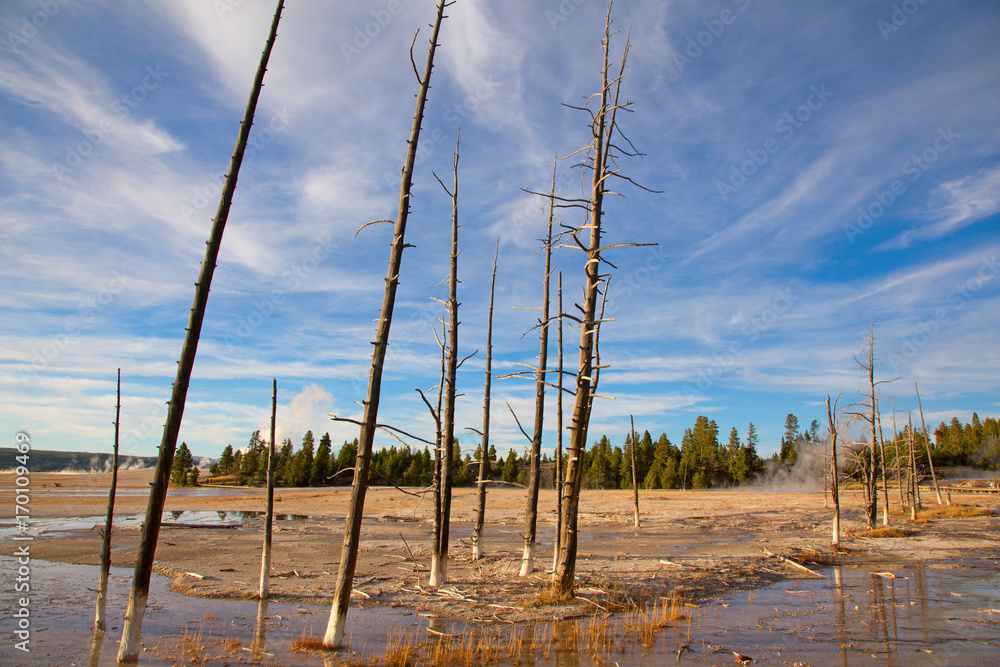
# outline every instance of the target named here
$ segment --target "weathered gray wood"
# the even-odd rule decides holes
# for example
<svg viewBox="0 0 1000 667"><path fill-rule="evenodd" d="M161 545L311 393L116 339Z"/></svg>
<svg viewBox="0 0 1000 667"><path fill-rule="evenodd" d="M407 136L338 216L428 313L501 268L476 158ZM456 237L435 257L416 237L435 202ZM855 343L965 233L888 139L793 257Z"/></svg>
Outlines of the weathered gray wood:
<svg viewBox="0 0 1000 667"><path fill-rule="evenodd" d="M840 511L839 488L839 473L838 469L836 445L837 441L837 430L835 418L836 407L831 408L830 396L828 394L826 403L828 415L831 446L831 455L832 463L830 471L830 485L832 498L834 506L834 513L832 523L832 536L831 545L835 548L839 546L840 538Z"/></svg>
<svg viewBox="0 0 1000 667"><path fill-rule="evenodd" d="M556 490L557 505L552 568L554 574L557 566L560 551L562 519L561 506L563 479L562 445L563 441L563 380L564 361L563 352L563 312L562 289L562 273L559 271L557 284L558 325L557 398L556 420L557 424L557 441L555 453L555 465L553 486Z"/></svg>
<svg viewBox="0 0 1000 667"><path fill-rule="evenodd" d="M539 321L540 331L540 347L536 377L536 397L533 432L532 436L525 520L524 545L519 576L526 577L533 571L537 536L537 517L540 476L541 445L544 420L549 324L551 257L553 244L554 196L556 173L558 161L554 161L549 200L549 211L545 251L542 314Z"/></svg>
<svg viewBox="0 0 1000 667"><path fill-rule="evenodd" d="M382 306L377 326L356 461L355 471L335 592L330 618L324 637L324 645L333 648L343 643L360 539L360 532L380 396L381 381L402 257L415 160L440 27L443 20L446 0L439 0L423 76L421 80L406 157L403 168L398 212L396 219Z"/></svg>
<svg viewBox="0 0 1000 667"><path fill-rule="evenodd" d="M640 510L639 505L638 482L636 467L636 462L635 451L637 446L636 433L634 426L634 419L630 413L631 445L631 461L634 507L634 528L640 529Z"/></svg>
<svg viewBox="0 0 1000 667"><path fill-rule="evenodd" d="M265 521L265 532L260 575L259 597L262 601L269 597L269 577L271 558L274 499L274 480L275 460L276 414L277 394L276 379L274 377L272 387L272 405L270 425L270 437L268 453L267 487Z"/></svg>
<svg viewBox="0 0 1000 667"><path fill-rule="evenodd" d="M611 29L611 8L609 4L603 43L602 92L597 96L599 107L593 114L592 135L589 157L592 174L590 197L587 202L588 223L576 230L574 241L586 254L584 296L580 317L581 333L575 395L570 428L569 456L561 505L562 520L559 557L554 575L557 593L561 599L573 598L578 540L578 511L583 472L583 453L585 449L593 396L593 375L596 369L595 360L596 339L599 322L597 315L597 301L603 277L600 271L603 210L606 182L615 168L608 163L615 129L615 115L619 106L618 97L629 47L627 40L619 74L612 83L609 76ZM578 237L589 228L589 243L585 243Z"/></svg>
<svg viewBox="0 0 1000 667"><path fill-rule="evenodd" d="M437 529L428 585L433 588L444 585L448 578L450 522L453 470L452 462L455 439L455 411L458 358L458 315L459 303L457 299L458 271L458 183L459 139L457 135L455 153L453 159L453 188L450 193L452 202L452 230L451 243L448 309L449 319L446 353L447 364L445 380L444 404L441 445L440 494L436 495L437 501L435 525Z"/></svg>
<svg viewBox="0 0 1000 667"><path fill-rule="evenodd" d="M111 559L111 537L113 526L113 519L117 480L121 400L121 372L120 367L117 372L117 390L116 411L112 466L112 472L106 520L102 538L99 583L98 587L94 629L102 633L106 630L106 601Z"/></svg>
<svg viewBox="0 0 1000 667"><path fill-rule="evenodd" d="M924 435L929 467L931 471L932 479L938 504L940 505L944 504L942 496L937 480L931 452L929 436L924 419L918 385L915 382L915 388L918 401L918 406L921 418L922 430ZM951 504L949 500L948 504Z"/></svg>
<svg viewBox="0 0 1000 667"><path fill-rule="evenodd" d="M492 366L492 332L495 286L500 239L498 238L496 248L491 283L488 317L484 390L483 425L480 452L479 480L477 492L477 505L475 521L472 537L472 559L477 560L483 557L483 534L486 505L486 494L489 448Z"/></svg>
<svg viewBox="0 0 1000 667"><path fill-rule="evenodd" d="M195 296L174 382L145 518L141 532L139 550L123 628L123 634L117 659L119 663L133 664L138 661L142 623L148 596L149 583L174 454L207 302L225 227L263 81L283 7L283 0L278 0L270 31L257 71L212 227L195 292Z"/></svg>

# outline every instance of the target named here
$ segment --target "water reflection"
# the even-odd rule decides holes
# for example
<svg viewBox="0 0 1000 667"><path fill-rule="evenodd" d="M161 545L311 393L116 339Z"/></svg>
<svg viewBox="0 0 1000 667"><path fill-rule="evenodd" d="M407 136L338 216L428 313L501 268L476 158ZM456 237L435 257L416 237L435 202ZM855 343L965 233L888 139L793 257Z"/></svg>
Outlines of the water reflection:
<svg viewBox="0 0 1000 667"><path fill-rule="evenodd" d="M99 667L101 653L105 632L95 629L93 633L91 644L91 650L89 660L89 667Z"/></svg>
<svg viewBox="0 0 1000 667"><path fill-rule="evenodd" d="M475 631L485 639L504 638L502 664L506 658L537 667L582 667L592 665L737 665L732 652L754 657L755 665L802 663L815 666L934 665L996 664L1000 649L1000 575L993 561L983 560L963 569L944 569L962 564L878 566L896 577L871 573L872 568L836 567L824 570L825 580L792 580L726 600L731 607L703 607L659 631L654 642L644 648L637 637L626 633L624 618L582 619L530 626L467 626L418 617L413 611L396 608L352 610L351 630L357 641L353 654L365 661L383 656L388 629L411 631L432 644L436 637L421 630L422 626L458 638ZM235 638L251 649L255 663L293 664L314 667L344 664L344 653L290 652L291 641L324 622L327 605L304 605L267 601L206 600L182 596L167 589L168 580L154 576L150 611L144 627L149 665L173 665L185 632L200 633L210 650L222 654ZM97 579L98 567L55 564L33 559L32 582L38 586L38 624L52 630L40 636L53 657L66 657L64 664L88 654L90 667L113 664L117 643L90 629L92 619L77 612L92 603L93 593L86 586ZM131 571L113 567L107 614L112 625L123 616ZM591 653L595 626L613 639L601 653ZM0 591L0 604L11 604L9 591ZM10 568L14 560L0 558L0 568Z"/></svg>
<svg viewBox="0 0 1000 667"><path fill-rule="evenodd" d="M269 599L263 598L258 601L257 619L251 648L254 655L255 659L261 659L266 649L266 628Z"/></svg>

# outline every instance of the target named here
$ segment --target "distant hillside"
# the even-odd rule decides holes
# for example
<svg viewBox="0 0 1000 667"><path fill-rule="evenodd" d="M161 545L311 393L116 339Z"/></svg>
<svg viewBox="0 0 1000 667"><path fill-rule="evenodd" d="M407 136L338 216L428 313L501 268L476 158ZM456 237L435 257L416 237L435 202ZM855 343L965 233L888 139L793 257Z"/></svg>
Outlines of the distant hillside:
<svg viewBox="0 0 1000 667"><path fill-rule="evenodd" d="M108 453L72 452L32 449L30 453L29 468L30 472L110 472L113 455ZM156 464L156 457L125 456L119 455L119 470L129 470L151 468ZM14 448L0 448L0 470L10 470L19 464L15 458L18 453Z"/></svg>

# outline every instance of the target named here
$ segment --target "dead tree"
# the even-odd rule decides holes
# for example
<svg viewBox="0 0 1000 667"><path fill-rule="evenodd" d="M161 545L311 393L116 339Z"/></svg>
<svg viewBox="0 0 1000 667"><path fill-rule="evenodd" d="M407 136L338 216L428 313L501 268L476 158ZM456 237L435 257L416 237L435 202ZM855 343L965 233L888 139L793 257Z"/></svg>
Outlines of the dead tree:
<svg viewBox="0 0 1000 667"><path fill-rule="evenodd" d="M834 505L834 513L832 523L832 537L831 546L835 548L839 546L840 538L840 510L839 487L839 476L836 445L837 441L837 430L834 416L836 412L836 404L840 397L835 401L832 410L829 394L826 402L828 415L831 446L831 455L832 463L830 471L830 482L831 493Z"/></svg>
<svg viewBox="0 0 1000 667"><path fill-rule="evenodd" d="M918 402L918 406L921 417L922 430L924 435L926 449L927 453L928 463L930 470L938 504L940 505L944 504L939 486L936 477L932 456L929 437L924 418L922 409L922 405L919 394L919 389L916 382L915 387ZM948 504L951 504L949 499Z"/></svg>
<svg viewBox="0 0 1000 667"><path fill-rule="evenodd" d="M455 439L455 418L456 380L458 365L458 309L460 304L457 300L458 268L458 179L459 141L457 137L453 165L453 188L450 192L443 182L435 176L452 201L452 229L449 286L449 296L446 307L449 317L447 343L445 347L446 357L446 372L444 380L444 402L441 428L440 465L435 487L439 492L435 494L436 503L434 524L435 528L429 583L432 588L442 586L448 578L450 517L452 493L452 462Z"/></svg>
<svg viewBox="0 0 1000 667"><path fill-rule="evenodd" d="M638 482L636 466L636 460L635 451L637 446L636 433L634 426L634 419L630 413L631 443L631 463L633 490L634 510L634 528L640 529L640 514L639 505Z"/></svg>
<svg viewBox="0 0 1000 667"><path fill-rule="evenodd" d="M874 348L875 344L874 333L876 325L874 323L870 326L863 352L866 356L860 359L855 354L854 359L865 375L867 380L863 401L852 405L856 409L849 412L854 418L867 424L870 437L867 447L867 460L862 462L860 469L862 473L866 523L871 530L876 527L878 516L878 495L879 459L876 448L878 442L877 427L878 421L876 387L881 384L894 381L874 381Z"/></svg>
<svg viewBox="0 0 1000 667"><path fill-rule="evenodd" d="M271 557L274 492L276 419L277 391L275 377L272 384L272 405L270 425L270 436L268 452L267 486L265 520L265 533L262 556L259 592L259 598L263 600L269 598L269 577Z"/></svg>
<svg viewBox="0 0 1000 667"><path fill-rule="evenodd" d="M543 286L542 314L539 320L540 344L536 374L536 395L533 433L531 439L531 450L527 500L525 515L525 528L521 570L519 576L526 577L533 571L536 545L538 498L540 483L540 472L541 446L544 418L545 386L546 382L549 326L551 258L553 243L554 197L557 161L553 164L552 182L549 198L549 214L546 240L544 244L545 256L545 266Z"/></svg>
<svg viewBox="0 0 1000 667"><path fill-rule="evenodd" d="M557 430L557 441L555 453L555 464L553 486L556 490L557 506L552 570L555 571L560 551L561 527L561 493L563 478L562 444L563 440L563 369L563 311L562 288L562 272L558 273L558 295L557 299L558 315L558 349L557 372L557 407L556 412Z"/></svg>
<svg viewBox="0 0 1000 667"><path fill-rule="evenodd" d="M908 436L910 464L908 477L909 483L908 485L910 498L911 516L911 520L916 520L918 511L922 509L919 491L919 481L917 478L917 471L913 424L912 421L912 413L908 413Z"/></svg>
<svg viewBox="0 0 1000 667"><path fill-rule="evenodd" d="M420 87L406 157L402 171L399 205L391 248L383 301L374 342L367 394L365 401L354 476L334 599L328 624L324 637L324 645L331 648L340 645L343 641L356 564L374 434L376 429L383 366L386 352L401 263L414 167L421 125L429 87L437 41L446 6L451 5L445 0L439 0L423 76L418 76Z"/></svg>
<svg viewBox="0 0 1000 667"><path fill-rule="evenodd" d="M895 466L894 464L897 486L899 491L901 508L906 505L901 474L901 468L902 462L899 447L898 432L894 404L894 398L893 396L892 405L893 429L895 453Z"/></svg>
<svg viewBox="0 0 1000 667"><path fill-rule="evenodd" d="M121 663L132 664L138 661L142 625L164 504L187 393L207 304L211 284L243 157L268 61L274 42L283 7L283 0L279 0L257 71L210 234L196 287L194 300L173 386L145 518L142 528L138 553L117 660Z"/></svg>
<svg viewBox="0 0 1000 667"><path fill-rule="evenodd" d="M597 110L591 110L585 105L575 109L590 116L592 139L585 151L584 168L591 172L590 196L586 199L568 200L568 205L582 208L587 212L584 224L570 229L574 247L586 253L585 280L582 304L577 304L581 334L575 396L570 428L569 459L561 495L561 524L560 551L554 576L556 591L561 599L573 598L578 538L578 507L583 474L583 458L596 382L595 377L599 364L596 360L596 343L600 322L597 312L598 300L608 275L602 273L602 252L613 246L602 246L604 196L609 193L608 180L616 176L632 182L620 173L616 160L619 155L639 155L621 133L616 120L618 110L627 111L632 102L620 100L620 92L630 41L626 40L617 76L610 73L611 8L609 4L603 41L602 90L590 99L596 100ZM631 152L615 143L620 139ZM589 239L581 238L589 230Z"/></svg>
<svg viewBox="0 0 1000 667"><path fill-rule="evenodd" d="M876 417L878 425L877 430L878 434L879 448L882 465L880 466L881 478L883 489L883 526L889 526L889 503L886 472L886 462L887 460L885 455L884 440L881 423L881 412L879 407L876 412Z"/></svg>
<svg viewBox="0 0 1000 667"><path fill-rule="evenodd" d="M488 480L487 475L489 468L489 441L490 425L492 365L492 330L496 273L500 239L498 238L495 254L491 282L486 345L486 364L484 386L483 427L480 433L481 437L479 476L478 480L476 516L473 532L471 537L472 545L472 560L479 560L483 555L483 535L486 505L486 488Z"/></svg>
<svg viewBox="0 0 1000 667"><path fill-rule="evenodd" d="M116 411L112 466L112 472L106 520L104 529L102 533L102 544L99 581L96 606L94 629L99 632L104 632L106 628L106 620L105 616L107 592L110 569L111 555L111 536L113 528L113 519L117 480L121 399L121 373L119 368L117 372L117 390Z"/></svg>

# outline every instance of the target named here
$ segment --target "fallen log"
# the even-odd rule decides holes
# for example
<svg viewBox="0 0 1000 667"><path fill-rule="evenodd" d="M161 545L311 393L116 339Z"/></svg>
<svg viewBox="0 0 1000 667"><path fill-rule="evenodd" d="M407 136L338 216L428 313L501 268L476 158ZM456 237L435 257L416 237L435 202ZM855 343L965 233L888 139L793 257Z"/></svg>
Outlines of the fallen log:
<svg viewBox="0 0 1000 667"><path fill-rule="evenodd" d="M802 565L792 560L774 553L765 548L764 551L765 555L782 561L805 573L821 578L826 578L826 576Z"/></svg>

